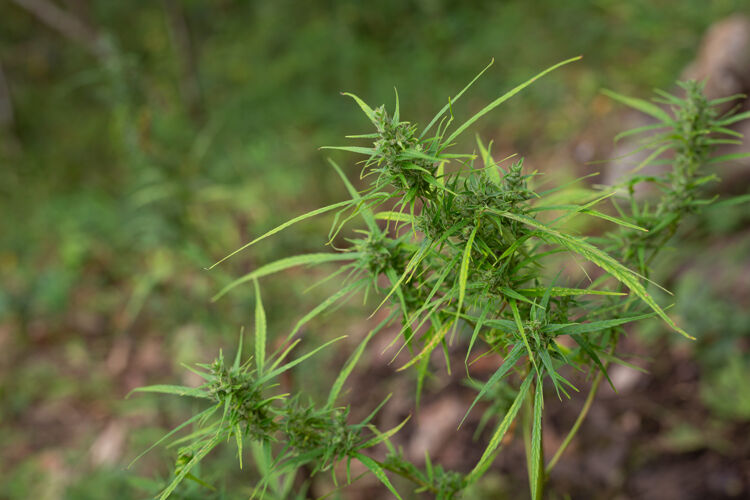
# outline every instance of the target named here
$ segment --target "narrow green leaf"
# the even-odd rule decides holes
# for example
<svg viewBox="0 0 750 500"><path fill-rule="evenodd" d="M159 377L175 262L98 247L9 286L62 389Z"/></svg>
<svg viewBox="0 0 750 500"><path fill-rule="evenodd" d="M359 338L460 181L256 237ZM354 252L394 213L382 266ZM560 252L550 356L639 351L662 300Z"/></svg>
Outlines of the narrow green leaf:
<svg viewBox="0 0 750 500"><path fill-rule="evenodd" d="M326 299L299 320L287 338L292 338L300 329L303 326L327 309L337 301L367 283L367 279L362 279L349 284L348 286L342 288Z"/></svg>
<svg viewBox="0 0 750 500"><path fill-rule="evenodd" d="M391 321L396 314L395 311L368 333L368 335L363 339L347 361L345 365L338 375L333 384L327 400L327 405L329 408L333 406L346 380L353 370L363 353L371 338Z"/></svg>
<svg viewBox="0 0 750 500"><path fill-rule="evenodd" d="M606 352L601 352L600 357L604 360L613 363L632 369L645 374L649 373L647 370L634 364L627 362L620 358L613 356Z"/></svg>
<svg viewBox="0 0 750 500"><path fill-rule="evenodd" d="M750 194L743 194L745 195L740 195L717 202L712 205L709 209L714 209L718 207L724 207L736 205L745 203L750 202Z"/></svg>
<svg viewBox="0 0 750 500"><path fill-rule="evenodd" d="M150 385L152 386L139 387L132 390L126 397L135 392L149 392L183 396L187 396L205 399L210 399L207 393L203 390L204 389L184 386L170 385Z"/></svg>
<svg viewBox="0 0 750 500"><path fill-rule="evenodd" d="M417 159L421 159L426 160L437 163L444 161L446 158L442 156L438 156L430 155L421 151L413 149L408 149L403 151L398 155L397 159L402 160ZM412 164L412 168L423 170L428 172L422 168Z"/></svg>
<svg viewBox="0 0 750 500"><path fill-rule="evenodd" d="M395 287L395 292L403 313L404 318L408 317L409 313L409 309L406 303L402 288L400 287ZM391 285L395 285L398 281L398 276L393 268L387 268L384 273L388 279ZM410 325L408 324L404 324L403 331L410 330Z"/></svg>
<svg viewBox="0 0 750 500"><path fill-rule="evenodd" d="M408 415L401 423L389 430L385 432L380 432L375 427L371 427L372 432L377 435L358 447L358 449L366 449L374 446L384 441L386 441L395 434L408 422L412 415Z"/></svg>
<svg viewBox="0 0 750 500"><path fill-rule="evenodd" d="M343 137L350 139L361 139L359 138L375 139L379 137L379 134L375 133L369 133L365 134L346 135Z"/></svg>
<svg viewBox="0 0 750 500"><path fill-rule="evenodd" d="M355 153L370 156L374 155L378 151L375 149L370 147L348 146L323 146L318 149L325 150L338 150L342 151Z"/></svg>
<svg viewBox="0 0 750 500"><path fill-rule="evenodd" d="M433 242L426 238L422 242L418 250L408 262L404 271L399 279L389 292L371 314L371 318L386 302L397 289L408 277L416 268L428 252ZM451 232L449 230L443 237L443 238Z"/></svg>
<svg viewBox="0 0 750 500"><path fill-rule="evenodd" d="M501 365L483 386L466 412L459 425L459 429L475 405L486 393L491 387L500 382L505 375L514 367L522 355L524 348L523 344L516 344L506 356Z"/></svg>
<svg viewBox="0 0 750 500"><path fill-rule="evenodd" d="M441 326L436 332L430 340L424 347L422 351L401 367L396 370L401 372L419 361L429 355L445 336L454 322L449 322Z"/></svg>
<svg viewBox="0 0 750 500"><path fill-rule="evenodd" d="M385 211L375 213L375 219L380 220L392 221L401 222L407 222L411 223L412 219L411 215L406 213L401 212Z"/></svg>
<svg viewBox="0 0 750 500"><path fill-rule="evenodd" d="M546 291L550 291L551 296L559 297L568 296L591 295L618 296L628 295L623 292L618 292L601 290L568 288L560 287L550 287L546 288L517 289L518 292L529 296L540 297L544 295Z"/></svg>
<svg viewBox="0 0 750 500"><path fill-rule="evenodd" d="M221 402L202 411L174 428L155 442L131 461L127 467L129 469L137 461L157 446L184 428L193 423L209 416L215 412L221 406Z"/></svg>
<svg viewBox="0 0 750 500"><path fill-rule="evenodd" d="M542 417L544 400L543 399L543 384L540 376L537 380L535 396L531 448L531 497L535 500L540 500L541 496L540 488L544 480L539 476L545 472L539 464L543 464L542 449Z"/></svg>
<svg viewBox="0 0 750 500"><path fill-rule="evenodd" d="M553 287L554 283L558 281L562 270L560 270L555 277L552 282L550 286L545 289L542 298L541 303L539 308L535 308L531 310L532 318L535 321L539 321L543 323L547 321L549 314L549 304L552 297Z"/></svg>
<svg viewBox="0 0 750 500"><path fill-rule="evenodd" d="M465 364L468 372L468 360L474 344L478 336L487 316L489 312L490 307L492 303L490 300L487 300L477 321L468 347L465 359Z"/></svg>
<svg viewBox="0 0 750 500"><path fill-rule="evenodd" d="M243 467L242 457L243 459L243 441L242 430L240 424L236 424L234 429L234 433L236 440L237 447L238 453L238 458L241 471Z"/></svg>
<svg viewBox="0 0 750 500"><path fill-rule="evenodd" d="M509 302L513 315L517 329L522 338L528 354L529 358L536 369L536 362L532 351L526 334L524 330L523 323L520 317L519 311L515 300L511 299Z"/></svg>
<svg viewBox="0 0 750 500"><path fill-rule="evenodd" d="M400 496L393 486L380 465L369 457L357 452L352 455L356 458L375 475L375 476L398 500L402 500Z"/></svg>
<svg viewBox="0 0 750 500"><path fill-rule="evenodd" d="M216 488L191 473L190 473L185 476L185 479L187 479L196 483L210 490L215 491L216 491Z"/></svg>
<svg viewBox="0 0 750 500"><path fill-rule="evenodd" d="M663 146L656 149L643 160L635 167L628 172L632 175L636 173L649 164L654 160L667 151L671 150L673 146L669 144L664 146Z"/></svg>
<svg viewBox="0 0 750 500"><path fill-rule="evenodd" d="M498 290L504 294L507 298L511 298L519 301L528 303L534 307L540 307L529 299L517 291L511 289L507 287L498 287Z"/></svg>
<svg viewBox="0 0 750 500"><path fill-rule="evenodd" d="M500 329L505 332L517 332L518 330L516 323L513 320L497 319L490 319L485 321L488 327ZM475 320L475 319L462 314L462 317Z"/></svg>
<svg viewBox="0 0 750 500"><path fill-rule="evenodd" d="M238 347L232 367L233 370L239 370L241 365L241 361L243 350L244 328L244 326L241 330L239 338Z"/></svg>
<svg viewBox="0 0 750 500"><path fill-rule="evenodd" d="M747 98L747 95L740 93L736 94L723 97L710 100L709 103L710 106L716 106L724 103Z"/></svg>
<svg viewBox="0 0 750 500"><path fill-rule="evenodd" d="M301 363L326 347L346 337L347 336L340 336L325 343L300 357L289 362L278 368L266 373L257 379L256 383L260 384L272 379L282 373Z"/></svg>
<svg viewBox="0 0 750 500"><path fill-rule="evenodd" d="M744 136L743 134L734 130L724 127L720 127L716 126L718 127L712 127L712 131L715 133L719 133L731 136L736 137L741 140Z"/></svg>
<svg viewBox="0 0 750 500"><path fill-rule="evenodd" d="M400 117L400 108L399 97L397 89L394 86L395 100L395 106L393 116L393 120L395 123L399 123Z"/></svg>
<svg viewBox="0 0 750 500"><path fill-rule="evenodd" d="M470 118L449 136L442 144L449 145L464 131L480 118L527 87L546 74L560 67L575 61L581 60L582 56L578 56L558 63L546 69L525 82L517 86L492 102Z"/></svg>
<svg viewBox="0 0 750 500"><path fill-rule="evenodd" d="M610 215L591 209L586 209L581 211L582 213L603 219L614 223L624 227L645 232L648 232L648 230L619 218Z"/></svg>
<svg viewBox="0 0 750 500"><path fill-rule="evenodd" d="M377 125L377 120L376 120L374 112L370 106L366 104L363 100L354 94L346 92L342 92L342 95L348 96L355 100L355 101L364 112L370 121L375 125Z"/></svg>
<svg viewBox="0 0 750 500"><path fill-rule="evenodd" d="M495 452L501 444L504 437L515 419L528 391L533 378L533 373L529 373L520 387L517 395L503 419L498 426L482 456L474 468L467 476L467 481L471 484L484 475L484 474L494 460L495 456Z"/></svg>
<svg viewBox="0 0 750 500"><path fill-rule="evenodd" d="M427 478L431 481L434 476L433 468L427 447L425 449L425 470L427 474Z"/></svg>
<svg viewBox="0 0 750 500"><path fill-rule="evenodd" d="M421 397L422 391L424 387L424 382L429 371L429 357L424 357L417 367L417 379L415 399L415 404L417 409L421 408L420 407Z"/></svg>
<svg viewBox="0 0 750 500"><path fill-rule="evenodd" d="M364 254L357 252L351 252L349 253L317 253L294 256L281 259L263 266L235 280L226 286L213 297L211 301L216 301L232 289L244 283L294 267L302 265L311 265L337 261L355 260Z"/></svg>
<svg viewBox="0 0 750 500"><path fill-rule="evenodd" d="M210 270L240 252L260 241L272 235L277 233L294 224L312 217L321 214L343 207L353 204L350 199L342 202L337 203L313 210L307 213L294 218L284 223L256 238L218 261L208 268Z"/></svg>
<svg viewBox="0 0 750 500"><path fill-rule="evenodd" d="M670 104L675 105L679 108L685 104L685 100L679 98L660 89L654 89L654 93L661 97L663 102L666 104Z"/></svg>
<svg viewBox="0 0 750 500"><path fill-rule="evenodd" d="M256 296L255 319L255 361L258 373L260 376L264 370L266 350L266 336L267 324L265 312L262 301L260 290L257 279L254 282Z"/></svg>
<svg viewBox="0 0 750 500"><path fill-rule="evenodd" d="M444 188L445 186L445 179L444 175L445 165L446 162L442 161L444 162L439 162L436 170L435 177L438 183Z"/></svg>
<svg viewBox="0 0 750 500"><path fill-rule="evenodd" d="M595 349L585 338L579 335L570 335L574 340L591 359L605 377L615 393L617 393L617 390L608 374L607 368L603 365L598 355L596 354Z"/></svg>
<svg viewBox="0 0 750 500"><path fill-rule="evenodd" d="M601 250L581 239L561 233L532 218L523 215L502 211L492 211L504 217L522 222L539 230L543 238L562 246L575 253L581 255L594 264L603 269L626 286L637 296L642 300L672 328L689 339L695 339L678 326L674 322L653 299L647 292L644 286L640 283L638 275Z"/></svg>
<svg viewBox="0 0 750 500"><path fill-rule="evenodd" d="M663 123L658 123L656 124L648 125L624 131L616 135L613 141L615 143L619 142L622 139L631 135L637 135L637 134L649 131L661 129L668 127Z"/></svg>
<svg viewBox="0 0 750 500"><path fill-rule="evenodd" d="M666 124L671 124L673 120L669 114L654 104L644 100L623 95L607 89L603 89L601 92L605 95L623 104L656 118Z"/></svg>
<svg viewBox="0 0 750 500"><path fill-rule="evenodd" d="M570 325L564 325L559 328L554 330L555 335L576 335L600 331L643 319L654 317L653 313L652 313L622 318Z"/></svg>
<svg viewBox="0 0 750 500"><path fill-rule="evenodd" d="M471 258L471 252L473 248L473 244L479 225L477 221L465 245L460 266L459 279L459 295L456 316L456 320L453 321L454 329L457 327L458 320L464 301L468 276L469 265Z"/></svg>
<svg viewBox="0 0 750 500"><path fill-rule="evenodd" d="M564 388L559 382L565 382L567 385L572 386L568 381L557 372L549 352L545 349L541 349L538 354L546 371L549 375L559 399L562 400L561 391L568 399L570 396Z"/></svg>
<svg viewBox="0 0 750 500"><path fill-rule="evenodd" d="M492 141L486 148L477 134L476 139L478 145L485 169L484 170L489 178L496 186L501 187L502 185L502 180L498 168L491 155Z"/></svg>
<svg viewBox="0 0 750 500"><path fill-rule="evenodd" d="M732 153L730 154L726 154L711 158L708 162L710 164L719 163L743 159L750 157L750 153Z"/></svg>
<svg viewBox="0 0 750 500"><path fill-rule="evenodd" d="M366 418L359 423L355 425L356 428L360 428L364 427L369 424L369 423L379 412L385 405L389 401L393 394L389 393L375 408Z"/></svg>
<svg viewBox="0 0 750 500"><path fill-rule="evenodd" d="M342 180L353 201L359 203L362 199L359 193L349 180L339 165L329 158L329 162ZM359 211L370 231L378 233L379 229L375 222L371 209L365 206Z"/></svg>
<svg viewBox="0 0 750 500"><path fill-rule="evenodd" d="M212 449L218 445L221 439L217 436L211 439L196 452L188 463L184 465L180 472L162 492L158 500L164 500L169 497L174 490L190 472L194 466L208 454Z"/></svg>
<svg viewBox="0 0 750 500"><path fill-rule="evenodd" d="M451 107L454 103L458 101L463 94L494 64L494 57L488 65L473 78L457 95L452 98L449 98L449 102L440 110L425 128L420 135L420 139L423 138L432 127Z"/></svg>
<svg viewBox="0 0 750 500"><path fill-rule="evenodd" d="M168 445L168 448L175 448L180 446L184 443L192 443L189 446L195 445L199 438L203 438L210 434L215 434L220 431L219 428L222 424L222 422L214 422L209 425L202 427L205 423L205 419L197 422L197 430L196 430L173 441ZM220 402L216 406L226 408L226 402ZM223 421L224 415L223 414L222 419Z"/></svg>
<svg viewBox="0 0 750 500"><path fill-rule="evenodd" d="M747 112L740 113L718 121L716 125L722 126L726 126L735 123L739 121L745 120L750 118L750 111L745 111Z"/></svg>

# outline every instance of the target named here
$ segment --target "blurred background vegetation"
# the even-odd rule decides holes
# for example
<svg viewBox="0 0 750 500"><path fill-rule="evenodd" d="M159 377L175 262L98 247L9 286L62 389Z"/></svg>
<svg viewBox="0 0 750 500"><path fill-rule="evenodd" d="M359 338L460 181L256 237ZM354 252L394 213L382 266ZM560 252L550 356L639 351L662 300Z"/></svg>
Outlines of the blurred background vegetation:
<svg viewBox="0 0 750 500"><path fill-rule="evenodd" d="M462 111L475 109L537 71L563 59L583 53L583 62L552 74L482 121L478 133L496 142L496 149L528 156L534 168L571 176L596 169L583 163L607 158L613 134L623 129L611 104L598 93L603 86L647 98L653 87L670 88L694 56L704 31L714 22L736 12L750 13L746 0L643 0L464 2L446 0L396 1L211 1L5 0L0 6L0 323L0 498L132 498L144 498L168 472L173 456L162 450L124 471L128 461L191 410L164 398L123 398L134 386L186 378L180 364L210 360L220 347L233 347L241 325L250 324L252 290L242 290L214 304L209 298L225 283L263 261L322 248L328 222L324 219L300 226L209 272L203 269L259 233L307 209L340 200L345 193L318 146L342 143L344 135L367 131L360 112L339 91L352 91L372 104L393 101L393 86L398 88L405 118L422 123L494 57L496 63L467 97ZM703 409L714 427L750 420L748 313L736 307L736 290L707 289L704 268L694 266L674 283L684 324L700 339L694 346L670 342L666 348L698 360ZM685 259L700 260L704 243L717 235L731 237L726 272L745 266L750 249L748 234L736 236L747 224L747 214L737 207L731 218L706 215L696 223L694 245L668 257L676 273ZM271 328L284 331L315 301L316 293L302 294L312 279L303 271L263 283ZM690 449L727 446L714 432L688 426L675 430L677 442ZM226 487L243 480L228 456L224 474L210 477ZM208 493L197 486L184 497L204 498ZM651 332L648 342L662 342L660 334ZM325 330L340 331L345 325L327 324ZM321 321L310 328L326 335Z"/></svg>

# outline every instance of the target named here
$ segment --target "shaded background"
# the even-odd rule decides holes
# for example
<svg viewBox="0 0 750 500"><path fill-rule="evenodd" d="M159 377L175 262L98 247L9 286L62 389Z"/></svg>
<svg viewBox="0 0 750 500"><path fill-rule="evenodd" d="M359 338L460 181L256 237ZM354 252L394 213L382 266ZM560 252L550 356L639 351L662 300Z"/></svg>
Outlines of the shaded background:
<svg viewBox="0 0 750 500"><path fill-rule="evenodd" d="M167 398L123 398L133 387L154 383L192 382L180 364L211 360L220 347L233 348L240 326L250 323L252 292L243 288L214 304L209 297L233 278L274 257L321 250L329 221L316 220L286 232L210 272L202 270L250 238L300 212L342 199L344 193L318 146L343 143L345 134L368 132L360 111L338 92L351 90L372 104L391 103L397 86L405 118L422 124L494 57L495 64L466 98L460 111L469 113L542 68L580 53L585 59L547 77L480 122L475 130L503 151L524 155L533 167L565 178L609 167L586 163L612 157L611 138L633 121L598 92L603 87L646 98L653 87L670 89L696 55L708 27L732 14L750 11L746 1L665 0L537 2L382 1L274 2L205 1L5 0L0 10L0 326L0 498L136 498L146 497L170 471L174 451L159 449L128 471L123 468L137 453L196 408ZM750 495L750 404L748 210L742 206L696 217L682 237L684 242L661 261L661 277L680 298L674 312L700 341L688 345L650 325L625 347L645 358L650 375L623 374L621 396L603 395L568 459L564 459L550 489L582 498L735 498ZM327 291L302 293L315 276L301 270L263 283L271 328L284 332ZM354 304L337 316L313 323L304 334L316 341L346 329L364 332L366 311ZM502 463L486 482L488 498L518 498L526 479L510 465ZM247 487L250 472L239 473L230 453L218 454L205 476L218 485ZM450 404L436 395L423 414L450 421ZM574 418L575 401L570 409L551 410L550 425L564 430ZM390 368L380 366L359 382L390 384ZM190 484L180 495L207 499L212 493ZM310 392L325 386L325 376L304 377ZM355 486L351 497L377 498L380 493ZM458 467L472 458L453 442ZM333 363L346 354L344 350L327 354ZM732 190L747 193L747 184L733 183Z"/></svg>

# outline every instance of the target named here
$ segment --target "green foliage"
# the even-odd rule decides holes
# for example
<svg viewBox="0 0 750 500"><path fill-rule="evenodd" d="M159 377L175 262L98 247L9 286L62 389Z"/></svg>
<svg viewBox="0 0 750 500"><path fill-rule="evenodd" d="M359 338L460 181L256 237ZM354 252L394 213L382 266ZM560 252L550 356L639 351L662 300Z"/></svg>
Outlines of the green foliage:
<svg viewBox="0 0 750 500"><path fill-rule="evenodd" d="M326 220L308 221L265 241L251 252L209 274L200 270L221 255L298 213L331 203L341 192L316 147L334 143L346 132L363 132L365 122L337 92L346 87L372 103L388 102L395 83L410 115L428 119L435 103L445 104L446 92L495 57L503 69L479 80L453 111L482 109L483 99L522 80L538 66L585 52L587 62L525 89L523 98L505 102L505 113L486 114L476 131L502 139L502 148L544 154L560 147L609 108L605 99L595 96L602 85L635 94L667 84L693 58L702 33L713 22L748 7L746 0L684 0L678 9L663 1L600 2L525 2L383 1L376 5L348 1L300 2L188 1L134 2L81 1L5 2L0 22L0 69L6 81L13 122L0 125L0 211L6 215L0 231L0 331L6 362L0 372L4 450L0 477L10 498L99 496L107 489L125 497L146 496L120 487L117 464L89 462L90 448L106 421L128 419L132 410L172 424L201 402L190 398L144 399L122 405L122 393L141 377L162 377L168 382L181 367L231 341L253 302L253 285L237 287L229 299L208 307L196 307L231 281L281 256L320 251ZM335 279L302 296L300 283L309 273L302 267L272 279L263 278L270 330L326 297ZM55 5L107 40L109 56L90 55L85 40L70 38L28 10L28 5ZM36 417L47 412L50 403L61 417L78 408L84 417L63 419L53 434ZM130 433L121 452L128 456L151 440L155 428ZM247 479L247 466L235 475L198 474L207 481L235 485ZM218 450L204 467L225 472L233 459L227 450ZM138 463L142 471L163 470L166 450ZM181 487L181 498L205 498L211 493L195 483ZM124 372L112 364L123 345L132 345ZM669 311L696 335L700 333L680 310ZM463 134L457 147L472 149L473 130ZM343 314L329 330L341 331L348 318ZM50 468L50 452L67 466ZM305 336L317 336L317 324L309 324ZM150 368L140 367L143 353L148 354ZM475 356L482 345L476 326ZM462 322L455 336L463 342ZM169 18L176 6L179 19Z"/></svg>
<svg viewBox="0 0 750 500"><path fill-rule="evenodd" d="M550 193L535 190L536 171L527 172L521 159L504 166L492 159L491 147L478 142L481 155L448 153L458 136L476 120L548 72L580 58L573 58L540 72L454 127L453 106L469 86L449 101L424 130L401 119L398 101L392 115L382 106L374 108L350 93L376 131L355 138L374 141L371 146L343 146L331 148L362 155L360 178L371 179L369 187L358 193L334 163L352 198L297 217L243 246L240 251L292 224L325 212L337 210L329 236L332 243L358 215L364 223L347 247L331 253L286 258L259 268L246 278L251 279L295 265L351 259L335 273L347 273L338 291L303 317L287 337L294 337L300 326L343 299L358 293L375 293L392 311L386 320L366 336L342 370L324 407L301 403L305 396L279 393L274 379L333 341L279 367L295 342L264 370L265 320L260 299L257 303L256 362L240 363L240 352L231 368L221 358L198 372L207 382L198 389L162 386L141 389L209 399L214 404L193 423L198 429L177 441L183 443L174 478L161 494L165 499L184 478L200 481L189 472L212 448L234 436L240 457L246 439L262 449L270 466L254 490L262 496L276 477L294 475L299 467L308 466L313 474L330 469L337 484L334 463L346 463L346 483L350 482L349 463L357 459L399 499L385 471L401 475L438 498L453 499L487 472L521 411L526 440L530 490L533 500L542 499L546 477L576 433L611 362L621 362L614 353L625 324L657 316L675 331L689 337L647 291L651 260L671 240L681 219L712 201L701 198L700 187L716 177L702 171L708 164L723 160L711 156L715 146L727 142L727 125L746 116L717 116L696 82L683 83L684 99L661 92L655 104L609 92L611 97L659 119L661 132L644 139L649 161L670 166L662 175L629 177L622 185L603 192L588 189L578 204L549 204ZM502 395L505 409L475 469L464 475L428 465L426 472L409 463L388 441L401 425L384 433L369 424L376 411L360 424L347 424L348 407L334 407L343 385L373 335L395 318L401 322L401 349L408 347L413 356L399 370L417 367L419 380L432 370L432 352L442 349L448 362L448 344L467 341L466 364L475 343L505 359L487 382L475 384L478 394L468 411L483 397L498 393L495 386L506 378L517 388L508 407L508 394ZM546 465L542 441L545 380L560 400L578 390L564 375L572 369L590 372L595 379L587 402L567 438ZM600 269L598 277L583 288L565 273L550 274L560 253L582 259ZM564 223L579 215L601 218L615 224L615 229L595 239L571 234ZM663 193L656 204L635 199L635 186L640 183L656 184ZM614 198L624 198L625 209L616 201L617 218L592 208ZM388 459L380 463L363 451L383 442L389 449ZM559 340L568 335L578 346L571 349Z"/></svg>
<svg viewBox="0 0 750 500"><path fill-rule="evenodd" d="M750 117L750 113L745 113L718 117L714 107L727 99L707 100L702 93L703 84L691 81L678 83L686 95L682 99L661 91L654 102L671 107L672 116L654 104L634 98L626 98L608 90L607 95L658 118L660 122L647 130L636 129L635 134L660 130L655 134L650 134L642 140L640 149L646 149L651 151L647 158L635 167L633 174L649 164L661 165L668 164L672 169L661 175L633 175L624 185L627 189L629 197L630 216L635 224L647 230L641 233L629 231L618 234L609 233L610 243L608 249L623 248L622 257L624 261L637 267L642 275L648 276L650 264L657 253L675 233L682 218L714 200L698 198L700 186L718 180L717 174L704 171L708 164L736 159L738 155L712 157L711 153L718 144L740 144L736 133L725 126ZM638 184L655 185L662 194L656 205L638 204L635 197L635 189Z"/></svg>

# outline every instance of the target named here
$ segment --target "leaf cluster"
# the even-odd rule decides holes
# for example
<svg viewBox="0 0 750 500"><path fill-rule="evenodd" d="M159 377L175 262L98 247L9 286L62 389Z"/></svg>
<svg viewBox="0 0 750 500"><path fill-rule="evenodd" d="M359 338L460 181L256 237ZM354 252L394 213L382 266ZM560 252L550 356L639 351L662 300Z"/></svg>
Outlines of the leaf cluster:
<svg viewBox="0 0 750 500"><path fill-rule="evenodd" d="M717 177L703 171L707 165L729 159L712 157L713 149L736 134L726 127L747 115L717 116L713 108L722 101L706 101L700 83L684 82L684 99L660 91L656 104L607 92L611 97L655 117L659 123L620 135L650 134L637 149L649 151L648 159L636 167L636 172L650 162L669 165L661 176L632 176L621 185L603 189L561 186L540 190L539 172L527 169L522 159L494 160L491 144L476 140L476 150L468 154L450 153L459 136L477 120L550 71L580 58L574 58L553 66L507 92L456 127L453 107L476 78L445 105L421 132L417 125L401 120L398 98L391 114L382 106L374 108L350 93L375 131L350 137L372 144L328 147L361 155L360 178L370 182L364 190L357 190L340 167L331 161L351 198L304 214L258 237L230 256L298 222L329 211L335 214L329 237L332 246L355 217L363 222L337 251L289 257L262 266L226 287L217 297L242 284L294 266L343 262L327 279L339 277L340 289L300 319L287 337L289 341L310 321L350 296L375 294L391 314L363 339L342 369L323 408L277 391L274 379L332 342L282 366L290 347L270 362L265 361L265 321L260 300L256 309L256 357L228 368L221 357L198 372L207 382L197 389L158 386L146 389L208 399L213 406L189 421L201 429L186 437L176 477L161 496L165 498L201 458L221 441L235 437L240 458L245 439L255 443L268 466L255 492L265 493L281 474L292 478L300 467L310 465L313 474L342 461L347 464L346 483L350 482L349 462L356 458L398 497L384 470L400 475L440 498L452 498L481 478L490 467L519 414L523 416L530 489L534 500L542 497L546 477L581 424L596 391L611 362L628 364L614 354L625 324L658 316L672 329L688 337L649 293L649 268L654 257L674 235L681 218L711 201L701 198L700 187ZM375 413L356 425L347 424L348 408L335 406L344 384L372 337L394 321L400 326L393 360L406 348L410 357L398 370L415 370L417 406L427 376L434 373L435 352L440 352L450 372L449 345L459 343L465 350L466 373L472 353L481 349L480 357L497 355L502 361L487 381L470 383L478 392L467 413L483 398L505 412L496 414L497 423L478 463L467 475L442 469L428 460L424 472L412 464L388 440L401 426L383 433L369 424ZM545 380L562 400L578 389L568 378L577 370L595 377L585 406L564 443L546 464L542 447ZM571 233L567 223L579 215L612 222L615 229L594 239ZM561 255L589 263L599 274L584 284L557 269ZM637 199L634 187L641 183L655 184L662 192L656 203ZM387 459L381 463L362 451L383 442L390 449ZM616 215L600 206L611 199ZM507 380L510 393L496 389Z"/></svg>

